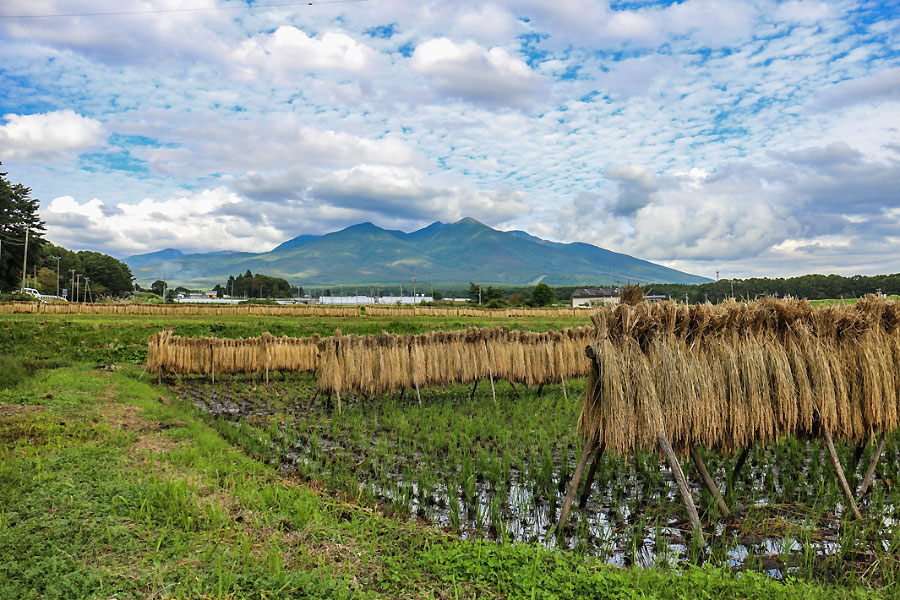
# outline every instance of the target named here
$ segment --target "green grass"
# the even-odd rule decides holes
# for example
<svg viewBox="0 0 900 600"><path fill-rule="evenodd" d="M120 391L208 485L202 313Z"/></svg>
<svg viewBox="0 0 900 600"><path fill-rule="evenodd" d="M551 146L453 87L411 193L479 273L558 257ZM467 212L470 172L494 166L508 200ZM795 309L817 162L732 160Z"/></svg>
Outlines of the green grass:
<svg viewBox="0 0 900 600"><path fill-rule="evenodd" d="M871 588L851 578L841 586L792 580L779 582L754 573L733 574L729 568L684 566L646 570L613 568L581 552L552 551L536 545L461 538L455 533L421 525L402 514L391 519L362 499L356 500L318 471L307 480L283 475L247 442L264 429L249 426L250 435L225 437L167 389L139 379L147 336L169 326L182 335L252 336L267 330L277 335L330 335L338 326L348 333L411 332L498 324L537 330L578 324L572 320L386 319L198 318L21 315L0 317L0 353L10 375L0 394L0 600L8 598L372 598L888 598L896 595L893 587ZM454 415L453 405L439 394L425 391L428 413L418 413L410 407L384 407L390 430L407 431L427 446L436 443L439 427ZM506 431L483 414L492 410L482 394L471 407L462 398L457 408L471 419L472 432L486 427L498 441L524 449L530 438L536 444L572 417L564 412L547 421L547 432ZM371 414L350 403L342 420L310 424L339 436L366 437L372 433ZM476 454L486 479L506 471L489 453ZM796 449L786 448L777 460L795 460ZM848 529L841 533L850 541L867 533ZM538 467L548 460L552 473L554 456L535 456ZM574 439L556 441L573 452L578 450ZM640 462L648 478L654 469L646 457ZM526 412L540 409L525 402L515 410Z"/></svg>
<svg viewBox="0 0 900 600"><path fill-rule="evenodd" d="M43 372L3 394L0 421L0 598L326 598L471 598L862 598L868 591L825 587L796 582L786 585L751 573L736 577L724 569L691 567L681 572L613 569L594 559L522 545L465 540L403 520L387 519L370 510L332 498L311 486L280 477L277 471L231 446L187 408L156 387L138 380L138 368L128 368L112 372L79 365Z"/></svg>

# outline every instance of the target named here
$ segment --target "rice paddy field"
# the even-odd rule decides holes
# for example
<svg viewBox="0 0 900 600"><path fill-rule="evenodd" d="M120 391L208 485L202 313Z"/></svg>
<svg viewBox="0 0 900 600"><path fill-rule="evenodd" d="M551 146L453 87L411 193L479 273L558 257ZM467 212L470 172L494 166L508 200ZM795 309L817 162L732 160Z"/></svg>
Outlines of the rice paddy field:
<svg viewBox="0 0 900 600"><path fill-rule="evenodd" d="M820 441L789 438L752 449L738 477L730 477L739 453L701 452L735 517L724 519L689 461L683 464L706 534L702 546L691 535L671 472L656 455L639 450L627 459L606 453L592 469L590 490L581 487L567 528L555 532L560 506L584 444L576 428L587 383L583 377L541 386L486 381L421 389L421 404L411 389L374 395L344 393L342 409L318 390L315 374L270 372L270 376L232 375L210 378L142 373L149 337L163 330L185 337L328 336L335 334L412 334L496 326L543 332L588 324L581 318L338 317L320 318L87 315L1 315L0 366L0 389L0 597L196 597L241 598L303 597L694 598L701 589L711 598L898 597L900 554L898 463L900 438L888 436L871 491L860 503L863 519L849 518L828 457ZM875 446L836 445L852 485L859 485Z"/></svg>

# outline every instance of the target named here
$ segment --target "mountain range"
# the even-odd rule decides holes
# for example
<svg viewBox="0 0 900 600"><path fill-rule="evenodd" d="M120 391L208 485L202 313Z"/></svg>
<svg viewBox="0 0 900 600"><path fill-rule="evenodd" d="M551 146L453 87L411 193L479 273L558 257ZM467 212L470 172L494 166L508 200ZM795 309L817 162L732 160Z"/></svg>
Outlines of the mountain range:
<svg viewBox="0 0 900 600"><path fill-rule="evenodd" d="M369 222L358 224L324 235L301 235L285 242L268 252L256 253L225 251L189 255L172 248L124 258L140 284L148 284L157 279L193 287L224 283L229 276L250 271L285 278L294 285L311 286L409 283L413 277L424 284L464 284L470 282L497 285L533 285L542 282L552 285L601 285L627 281L646 283L703 283L711 280L585 243L560 243L547 241L522 231L498 231L470 217L454 223L437 222L411 233L383 229Z"/></svg>

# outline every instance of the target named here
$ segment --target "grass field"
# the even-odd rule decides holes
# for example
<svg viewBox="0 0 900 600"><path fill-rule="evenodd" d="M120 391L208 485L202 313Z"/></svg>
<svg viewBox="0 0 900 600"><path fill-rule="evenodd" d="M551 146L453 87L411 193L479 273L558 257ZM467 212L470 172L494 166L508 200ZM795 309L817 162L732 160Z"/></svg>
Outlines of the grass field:
<svg viewBox="0 0 900 600"><path fill-rule="evenodd" d="M501 598L829 598L896 597L893 571L898 550L891 522L854 524L833 518L837 494L817 448L794 441L754 451L748 476L727 498L750 502L746 516L714 538L707 552L669 543L683 521L678 507L664 501L672 490L652 456L626 461L609 457L599 470L600 485L561 550L545 543L540 525L552 519L553 506L580 445L574 427L582 382L570 382L568 403L555 385L540 394L524 388L518 401L504 382L497 385L501 404L494 406L485 381L470 401L470 389L460 386L423 392L424 407L397 395L368 402L349 400L339 417L321 401L312 402L312 380L309 376L275 377L269 386L235 377L213 385L190 378L160 386L140 377L147 336L165 327L181 335L254 336L267 330L276 335L397 332L411 333L489 324L477 319L247 319L62 317L0 316L0 371L19 373L0 390L0 598L278 598L282 597ZM869 508L880 514L896 502L897 441L892 439ZM538 330L579 324L571 320L512 320L502 325ZM731 539L739 539L749 555L733 561ZM711 501L703 497L704 522L717 521ZM646 564L650 556L656 568L618 568L605 563ZM728 463L709 457L709 466L721 474ZM814 552L796 564L797 548ZM455 516L447 497L456 489ZM642 552L649 532L653 552ZM781 581L766 574L781 569ZM820 559L817 547L832 548Z"/></svg>

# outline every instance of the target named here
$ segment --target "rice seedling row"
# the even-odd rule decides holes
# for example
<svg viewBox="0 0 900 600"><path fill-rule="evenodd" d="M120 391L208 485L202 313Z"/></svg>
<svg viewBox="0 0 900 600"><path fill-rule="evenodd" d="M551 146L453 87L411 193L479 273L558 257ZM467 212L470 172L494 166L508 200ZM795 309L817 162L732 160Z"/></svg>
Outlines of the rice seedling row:
<svg viewBox="0 0 900 600"><path fill-rule="evenodd" d="M224 377L215 384L191 377L171 382L182 399L193 404L227 437L245 449L351 499L399 518L411 518L467 536L563 547L599 556L611 564L677 567L686 562L710 562L767 573L775 577L796 576L834 581L867 580L889 584L897 579L900 543L894 506L900 506L897 436L889 436L872 490L861 506L866 518L857 522L841 518L846 509L821 442L788 437L767 447L755 446L738 481L726 484L737 454L701 453L736 516L723 521L713 498L700 485L696 472L686 464L690 487L699 503L708 543L702 548L690 537L671 474L655 455L638 450L629 459L605 454L596 469L594 486L584 508L575 510L571 523L562 537L549 536L582 448L582 438L576 432L585 380L571 380L567 400L558 386L546 386L539 397L536 387L521 389L520 399L505 382L497 382L498 403L494 402L487 386L480 386L470 401L471 386L454 385L424 390L422 407L409 392L346 398L342 413L315 395L316 381L311 374L278 375L268 385L241 377ZM858 485L873 448L869 446L853 470L853 446L838 444L839 458Z"/></svg>

